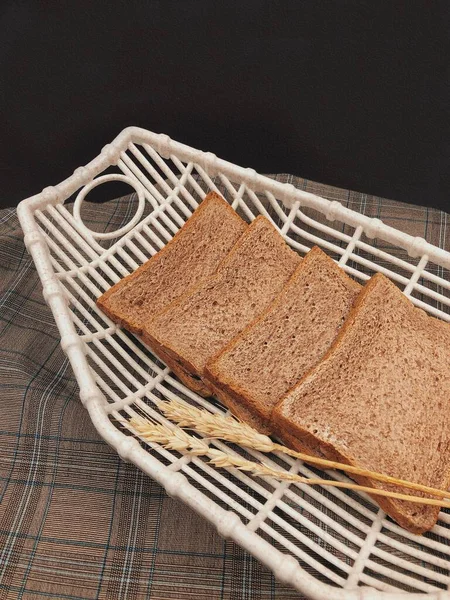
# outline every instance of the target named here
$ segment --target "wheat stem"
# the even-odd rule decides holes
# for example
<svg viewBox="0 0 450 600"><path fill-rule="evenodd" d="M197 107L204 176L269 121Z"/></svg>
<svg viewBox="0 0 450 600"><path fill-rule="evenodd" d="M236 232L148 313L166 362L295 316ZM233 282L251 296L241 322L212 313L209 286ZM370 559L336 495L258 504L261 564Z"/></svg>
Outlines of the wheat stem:
<svg viewBox="0 0 450 600"><path fill-rule="evenodd" d="M449 497L450 492L397 478L369 470L333 461L312 456L308 454L295 451L280 444L274 443L269 437L258 432L250 426L230 416L214 413L185 404L175 400L170 401L158 401L157 405L166 417L175 422L181 427L193 429L208 436L222 439L226 441L267 453L278 451L301 460L324 468L342 470L350 474L361 476L436 496L443 498Z"/></svg>
<svg viewBox="0 0 450 600"><path fill-rule="evenodd" d="M186 452L198 456L208 456L211 464L218 468L234 467L239 470L248 472L255 476L270 477L280 480L311 485L318 485L336 487L364 492L374 495L383 496L412 502L420 504L450 508L450 501L439 500L414 496L359 485L351 483L325 479L312 479L284 471L280 471L259 463L254 462L237 456L232 456L218 449L210 448L204 440L190 435L180 428L170 428L164 425L140 417L132 419L129 424L139 434L141 438L150 443L157 443L169 450L175 450L181 452Z"/></svg>

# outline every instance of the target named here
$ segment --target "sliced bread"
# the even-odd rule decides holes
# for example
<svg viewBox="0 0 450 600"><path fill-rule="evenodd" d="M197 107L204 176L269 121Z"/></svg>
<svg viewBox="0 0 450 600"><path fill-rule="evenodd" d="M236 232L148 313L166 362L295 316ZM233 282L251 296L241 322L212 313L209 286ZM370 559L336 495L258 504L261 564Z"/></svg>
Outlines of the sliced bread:
<svg viewBox="0 0 450 600"><path fill-rule="evenodd" d="M115 322L136 334L141 334L143 323L166 308L171 302L212 274L246 229L247 225L221 196L212 191L205 198L185 224L167 245L134 272L114 285L97 300L97 305Z"/></svg>
<svg viewBox="0 0 450 600"><path fill-rule="evenodd" d="M361 289L360 285L348 277L342 269L318 247L314 247L305 257L281 292L265 311L207 364L205 373L207 378L235 401L235 414L245 420L246 416L241 411L250 412L270 430L271 413L277 403L324 355L334 340Z"/></svg>
<svg viewBox="0 0 450 600"><path fill-rule="evenodd" d="M144 326L142 335L145 342L156 351L161 350L192 375L203 379L206 362L259 314L260 314L281 290L301 260L299 256L289 248L274 226L264 216L259 216L251 224L221 264L217 272L195 288L171 304L167 309L148 321Z"/></svg>
<svg viewBox="0 0 450 600"><path fill-rule="evenodd" d="M279 403L272 414L278 435L288 434L291 445L297 439L313 453L346 463L437 488L447 489L450 484L450 372L448 366L450 355L450 325L429 316L410 302L395 285L382 275L376 274L361 293L334 344L322 361L295 387ZM438 517L438 508L377 496L373 497L385 511L403 527L415 533L422 533L432 528ZM405 491L394 486L356 476L358 482L372 487Z"/></svg>

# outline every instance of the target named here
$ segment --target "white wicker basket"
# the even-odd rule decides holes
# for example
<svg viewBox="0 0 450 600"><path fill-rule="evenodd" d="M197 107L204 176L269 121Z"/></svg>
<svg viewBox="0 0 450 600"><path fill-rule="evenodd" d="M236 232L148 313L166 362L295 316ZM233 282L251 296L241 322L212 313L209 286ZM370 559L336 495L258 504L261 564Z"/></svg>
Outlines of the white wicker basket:
<svg viewBox="0 0 450 600"><path fill-rule="evenodd" d="M117 419L145 411L164 421L151 402L156 398L180 398L214 411L222 410L218 403L200 398L180 384L166 367L135 338L114 325L95 305L95 298L161 248L190 215L209 189L218 189L248 221L261 212L276 223L289 245L303 254L315 243L331 254L348 273L363 281L378 270L399 283L414 303L434 315L449 321L449 282L426 269L429 262L450 269L450 254L427 243L348 209L339 204L283 184L171 140L167 135L159 135L137 128L127 128L98 157L57 186L45 188L41 193L22 202L17 208L28 251L32 255L43 286L43 294L54 315L61 337L61 346L69 358L80 387L80 397L100 435L125 459L132 462L162 485L170 495L179 498L214 524L221 535L234 540L273 571L276 577L312 598L347 599L404 598L408 593L415 598L450 598L450 513L443 511L433 531L421 537L405 532L392 521L368 497L332 488L319 488L255 479L234 470L215 470L203 460L144 445L118 427ZM99 183L116 179L129 183L137 193L137 212L128 224L115 232L99 234L88 229L81 219L80 206L87 192ZM267 462L307 475L314 470L287 457L271 455ZM373 245L375 237L391 248L405 249L401 257ZM312 209L326 216L327 224L306 215ZM64 202L78 192L73 211ZM228 448L228 452L243 452L239 447ZM93 179L107 169L109 174ZM327 476L345 478L333 472Z"/></svg>

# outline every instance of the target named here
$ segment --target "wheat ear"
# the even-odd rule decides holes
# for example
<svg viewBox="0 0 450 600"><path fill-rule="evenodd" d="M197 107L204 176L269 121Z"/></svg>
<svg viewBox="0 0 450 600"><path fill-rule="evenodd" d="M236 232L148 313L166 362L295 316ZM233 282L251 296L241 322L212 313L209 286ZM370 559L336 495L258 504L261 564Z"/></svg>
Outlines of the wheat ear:
<svg viewBox="0 0 450 600"><path fill-rule="evenodd" d="M449 497L450 492L412 482L353 466L312 456L307 454L295 451L280 444L274 443L269 437L258 432L250 426L231 416L227 416L219 413L212 413L175 400L169 401L158 401L157 406L167 418L175 422L181 427L189 428L213 438L218 438L266 453L278 451L298 459L326 468L342 470L348 473L365 477L382 482L392 484L443 498Z"/></svg>
<svg viewBox="0 0 450 600"><path fill-rule="evenodd" d="M311 485L321 485L341 488L408 501L420 504L450 508L450 502L446 501L414 496L363 486L357 484L325 479L312 479L300 476L296 474L277 470L262 464L247 460L241 457L229 455L221 450L210 448L205 441L190 435L180 428L170 428L164 425L140 417L131 419L129 423L142 439L150 443L157 443L167 449L190 453L199 456L208 456L211 464L218 468L233 467L239 470L248 472L255 476L270 477L280 480Z"/></svg>

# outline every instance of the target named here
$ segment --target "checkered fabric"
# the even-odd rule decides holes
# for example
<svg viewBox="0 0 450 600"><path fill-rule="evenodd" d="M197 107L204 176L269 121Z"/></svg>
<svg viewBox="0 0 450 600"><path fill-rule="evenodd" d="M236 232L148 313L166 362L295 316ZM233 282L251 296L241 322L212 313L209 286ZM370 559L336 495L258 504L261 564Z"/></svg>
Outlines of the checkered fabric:
<svg viewBox="0 0 450 600"><path fill-rule="evenodd" d="M0 211L0 374L2 415L0 429L0 600L53 598L73 600L108 599L247 600L278 599L293 600L301 597L297 592L276 582L272 574L236 545L220 538L210 525L179 502L168 497L162 488L132 465L124 463L100 438L79 401L77 385L67 360L60 347L58 333L51 314L42 297L39 279L24 245L15 209ZM287 176L279 175L277 180L291 182L298 187L341 202L346 206L450 250L450 228L445 212L402 204L372 196L338 189ZM125 223L134 211L133 199L129 197L100 206L86 205L90 224L116 229ZM436 266L436 273L442 277L444 271Z"/></svg>

